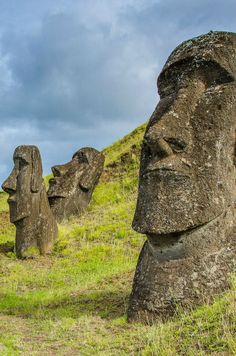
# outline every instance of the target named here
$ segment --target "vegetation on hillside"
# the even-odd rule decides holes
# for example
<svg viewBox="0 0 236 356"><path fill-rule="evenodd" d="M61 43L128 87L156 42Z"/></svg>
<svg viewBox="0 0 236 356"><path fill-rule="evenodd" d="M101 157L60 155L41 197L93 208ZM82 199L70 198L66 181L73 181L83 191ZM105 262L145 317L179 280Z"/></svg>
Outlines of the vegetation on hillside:
<svg viewBox="0 0 236 356"><path fill-rule="evenodd" d="M131 225L136 201L140 145L145 126L143 125L105 150L106 166L102 178L94 193L92 201L87 212L80 218L72 218L63 222L59 227L59 237L52 256L23 260L17 260L13 251L14 227L9 223L8 210L5 193L0 193L0 355L175 355L236 354L236 281L232 276L232 289L216 299L213 304L204 306L187 314L179 310L174 319L166 323L160 323L154 326L146 326L139 324L128 324L126 320L126 310L138 254L145 239L131 229Z"/></svg>

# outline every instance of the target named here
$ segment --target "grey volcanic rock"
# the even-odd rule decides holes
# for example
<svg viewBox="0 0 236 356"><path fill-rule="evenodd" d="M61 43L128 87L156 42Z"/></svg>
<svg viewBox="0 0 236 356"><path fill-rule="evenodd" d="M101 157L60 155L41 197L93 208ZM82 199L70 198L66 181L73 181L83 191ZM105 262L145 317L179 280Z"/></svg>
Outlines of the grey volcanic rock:
<svg viewBox="0 0 236 356"><path fill-rule="evenodd" d="M10 175L2 185L2 189L9 194L8 200L10 211L10 221L16 225L16 242L15 247L17 257L21 258L28 257L32 257L35 253L46 254L50 253L53 248L54 242L57 236L57 227L55 219L52 214L48 201L42 174L42 164L39 149L35 146L27 146L23 145L16 148L13 158L14 160L14 167Z"/></svg>
<svg viewBox="0 0 236 356"><path fill-rule="evenodd" d="M134 230L147 235L147 240L140 255L136 271L128 312L129 320L153 321L173 314L177 304L191 307L202 302L206 295L210 298L227 287L229 273L235 270L236 261L234 204L236 196L235 181L236 78L236 34L223 32L212 32L185 42L175 49L167 61L158 79L158 86L160 100L149 121L144 137L141 158L138 199L133 224Z"/></svg>
<svg viewBox="0 0 236 356"><path fill-rule="evenodd" d="M59 223L63 218L67 218L72 215L80 215L87 207L92 196L93 191L97 184L102 173L104 165L104 156L95 149L86 147L79 150L73 155L72 160L65 164L52 167L54 178L50 179L49 183L48 198L52 211Z"/></svg>

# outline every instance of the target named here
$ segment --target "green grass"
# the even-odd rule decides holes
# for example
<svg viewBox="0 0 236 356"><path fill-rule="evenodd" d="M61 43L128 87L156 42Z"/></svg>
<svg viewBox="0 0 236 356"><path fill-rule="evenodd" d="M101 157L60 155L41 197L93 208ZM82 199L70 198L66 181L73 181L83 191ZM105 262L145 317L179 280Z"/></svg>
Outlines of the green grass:
<svg viewBox="0 0 236 356"><path fill-rule="evenodd" d="M126 311L135 267L144 237L134 232L131 227L136 201L138 177L138 167L140 144L145 124L132 133L105 150L106 160L106 168L100 183L95 190L92 201L87 212L82 217L65 220L59 227L59 237L52 256L25 260L17 260L13 251L14 228L8 221L6 194L0 193L0 355L167 355L203 355L208 354L231 355L236 354L236 283L232 276L232 289L214 301L213 305L206 305L190 313L178 312L174 319L164 324L160 323L154 326L146 326L139 324L128 324L126 320Z"/></svg>
<svg viewBox="0 0 236 356"><path fill-rule="evenodd" d="M146 126L146 124L142 124L129 134L125 136L121 139L114 143L110 146L104 149L103 152L105 156L105 165L107 166L115 162L119 162L120 158L125 154L130 153L135 150L136 150L137 153L140 148L143 136Z"/></svg>
<svg viewBox="0 0 236 356"><path fill-rule="evenodd" d="M5 193L0 191L0 212L8 211L7 198L6 194Z"/></svg>

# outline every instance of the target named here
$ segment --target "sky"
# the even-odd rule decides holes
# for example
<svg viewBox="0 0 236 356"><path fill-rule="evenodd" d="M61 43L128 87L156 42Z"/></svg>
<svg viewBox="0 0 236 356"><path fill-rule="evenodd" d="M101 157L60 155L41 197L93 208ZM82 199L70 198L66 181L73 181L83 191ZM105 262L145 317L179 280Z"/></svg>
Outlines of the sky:
<svg viewBox="0 0 236 356"><path fill-rule="evenodd" d="M91 146L100 150L128 133L149 118L158 101L156 82L159 73L167 58L174 48L183 41L212 30L236 32L236 0L40 0L0 0L0 184L7 177L13 166L12 156L15 148L22 144L33 144L39 147L42 157L45 176L50 172L50 167L70 160L74 152L82 147Z"/></svg>

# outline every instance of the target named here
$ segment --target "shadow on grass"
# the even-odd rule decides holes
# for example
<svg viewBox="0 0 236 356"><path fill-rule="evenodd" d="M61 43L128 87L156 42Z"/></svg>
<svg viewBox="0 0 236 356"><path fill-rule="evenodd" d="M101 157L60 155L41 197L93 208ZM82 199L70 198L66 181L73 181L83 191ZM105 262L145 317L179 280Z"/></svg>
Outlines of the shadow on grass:
<svg viewBox="0 0 236 356"><path fill-rule="evenodd" d="M7 253L12 252L13 254L14 250L14 242L12 241L8 241L4 243L1 243L0 246L0 253L5 254L9 254Z"/></svg>
<svg viewBox="0 0 236 356"><path fill-rule="evenodd" d="M43 299L26 296L26 297L14 295L0 294L0 313L25 317L30 317L46 319L58 319L63 317L74 318L85 315L96 316L109 320L118 318L125 315L127 308L129 295L129 291L125 290L113 290L100 290L86 291L80 294L54 298L53 302L42 301Z"/></svg>
<svg viewBox="0 0 236 356"><path fill-rule="evenodd" d="M57 313L61 314L61 313L65 312L67 316L75 317L86 314L99 316L106 319L114 319L123 316L126 312L128 302L129 294L123 290L108 290L106 291L96 290L89 293L84 294L70 297L69 299L62 300L58 303L53 303L48 305L48 311L50 310L52 314Z"/></svg>

